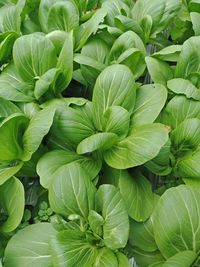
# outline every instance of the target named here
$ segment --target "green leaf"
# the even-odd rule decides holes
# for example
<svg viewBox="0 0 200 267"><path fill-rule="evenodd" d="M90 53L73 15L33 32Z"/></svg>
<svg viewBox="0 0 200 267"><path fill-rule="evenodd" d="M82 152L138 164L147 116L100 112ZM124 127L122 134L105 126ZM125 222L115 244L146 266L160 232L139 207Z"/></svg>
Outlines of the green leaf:
<svg viewBox="0 0 200 267"><path fill-rule="evenodd" d="M3 211L8 218L2 223L1 221L0 226L0 232L10 232L16 229L17 227L20 223L22 219L24 211L25 200L24 197L24 189L22 183L16 178L12 177L6 182L2 185L0 187L0 210Z"/></svg>
<svg viewBox="0 0 200 267"><path fill-rule="evenodd" d="M54 178L54 175L59 168L70 163L75 161L79 163L90 178L91 180L95 178L98 174L101 168L101 161L89 157L81 156L72 151L68 150L52 150L44 155L39 161L37 165L37 172L40 177L40 182L43 187L48 188Z"/></svg>
<svg viewBox="0 0 200 267"><path fill-rule="evenodd" d="M197 254L196 253L192 251L186 250L187 251L183 251L176 254L167 260L162 266L163 267L172 267L170 266L179 267L188 267L192 266L192 265L196 259L197 258Z"/></svg>
<svg viewBox="0 0 200 267"><path fill-rule="evenodd" d="M130 220L130 233L129 237L131 241L132 244L138 248L145 251L149 252L153 252L157 250L158 248L154 237L153 226L152 217L150 217L147 221L143 222L137 222L133 220Z"/></svg>
<svg viewBox="0 0 200 267"><path fill-rule="evenodd" d="M56 237L52 240L51 245L52 249L53 259L54 266L67 267L72 267L76 266L87 267L93 266L97 253L97 249L92 245L86 241L84 236L82 232L78 231L66 230L58 233Z"/></svg>
<svg viewBox="0 0 200 267"><path fill-rule="evenodd" d="M37 113L30 121L29 125L24 133L23 138L23 142L24 152L21 158L24 161L29 161L33 153L37 150L41 143L44 136L48 133L51 126L52 125L55 112L55 111L56 110L47 108Z"/></svg>
<svg viewBox="0 0 200 267"><path fill-rule="evenodd" d="M200 35L200 31L198 26L200 21L200 14L196 12L191 12L190 14L193 28L195 35L198 36Z"/></svg>
<svg viewBox="0 0 200 267"><path fill-rule="evenodd" d="M11 5L5 5L5 6L0 8L0 32L13 32L20 33L21 19L20 15L21 11L19 7L17 5L13 5L9 4Z"/></svg>
<svg viewBox="0 0 200 267"><path fill-rule="evenodd" d="M103 234L103 239L107 247L113 250L125 247L128 239L129 229L129 225L128 214L127 214L124 202L118 189L112 185L101 185L98 190L96 194L96 200L95 204L97 212L102 214L103 219L104 217Z"/></svg>
<svg viewBox="0 0 200 267"><path fill-rule="evenodd" d="M127 211L130 217L139 222L143 221L143 222L147 220L151 214L153 210L155 203L155 197L153 193L151 188L151 184L143 175L138 172L133 173L132 177L126 170L125 170L121 172L121 173L119 181L119 186L120 192L125 203Z"/></svg>
<svg viewBox="0 0 200 267"><path fill-rule="evenodd" d="M154 264L158 262L163 263L164 261L164 259L162 255L159 250L152 252L147 252L143 250L139 250L141 249L135 247L132 254L138 265L144 267L149 267ZM160 267L160 265L159 265L155 267Z"/></svg>
<svg viewBox="0 0 200 267"><path fill-rule="evenodd" d="M102 236L103 229L102 226L104 224L104 220L102 216L95 211L94 210L90 210L88 218L88 220L91 230L96 234L100 236Z"/></svg>
<svg viewBox="0 0 200 267"><path fill-rule="evenodd" d="M182 45L172 45L167 47L166 47L159 51L153 54L152 56L161 60L166 61L173 62L177 62L182 48Z"/></svg>
<svg viewBox="0 0 200 267"><path fill-rule="evenodd" d="M167 82L167 86L170 90L176 94L180 94L185 95L188 99L192 98L192 99L200 101L200 90L199 90L188 80L180 78L177 78L170 80Z"/></svg>
<svg viewBox="0 0 200 267"><path fill-rule="evenodd" d="M80 154L91 153L91 152L99 150L102 151L108 150L110 148L115 144L116 144L118 140L118 136L116 134L112 133L107 133L101 132L103 133L99 133L92 135L89 137L85 139L80 142L77 148L77 153Z"/></svg>
<svg viewBox="0 0 200 267"><path fill-rule="evenodd" d="M93 209L94 201L94 194L95 190L92 183L87 175L78 163L72 163L64 166L59 168L55 176L55 178L52 182L49 189L49 199L51 207L54 211L64 216L68 216L72 214L77 214L83 217L87 218L90 209Z"/></svg>
<svg viewBox="0 0 200 267"><path fill-rule="evenodd" d="M18 72L20 76L24 81L31 82L44 74L48 70L56 66L57 59L56 56L56 52L54 46L48 38L41 34L37 33L22 36L16 40L13 49L13 55L14 63Z"/></svg>
<svg viewBox="0 0 200 267"><path fill-rule="evenodd" d="M171 142L170 137L168 140L159 152L159 154L153 159L152 160L145 163L145 167L153 173L160 176L165 176L171 173L172 170L171 165Z"/></svg>
<svg viewBox="0 0 200 267"><path fill-rule="evenodd" d="M200 157L200 148L199 146L196 150L192 151L191 151L183 157L179 159L178 160L176 165L175 168L176 173L182 178L199 178L200 176L200 167L198 163L199 163Z"/></svg>
<svg viewBox="0 0 200 267"><path fill-rule="evenodd" d="M156 34L160 32L166 28L169 23L174 17L181 6L181 1L177 0L155 0L151 2L148 1L150 0L138 0L135 4L131 12L132 16L135 21L140 22L147 15L151 16L153 21L153 25L152 27L151 34Z"/></svg>
<svg viewBox="0 0 200 267"><path fill-rule="evenodd" d="M144 58L146 51L145 47L142 41L138 35L132 31L128 31L120 35L120 36L114 43L110 51L110 53L109 58L112 63L120 63L128 66L132 71L135 79L136 79L141 76L146 68Z"/></svg>
<svg viewBox="0 0 200 267"><path fill-rule="evenodd" d="M102 248L98 250L98 253L96 257L95 262L93 266L96 267L118 267L119 265L118 266L118 261L113 251L105 247L106 248Z"/></svg>
<svg viewBox="0 0 200 267"><path fill-rule="evenodd" d="M134 32L144 41L145 38L143 30L139 24L132 19L123 15L118 15L114 18L115 24L115 26L124 32L128 31L130 30Z"/></svg>
<svg viewBox="0 0 200 267"><path fill-rule="evenodd" d="M159 152L162 147L166 142L168 138L167 129L163 125L159 124L149 124L136 127L131 131L129 136L114 146L109 150L104 153L104 158L107 164L112 167L118 169L124 169L133 167L141 165L150 160L154 158Z"/></svg>
<svg viewBox="0 0 200 267"><path fill-rule="evenodd" d="M0 124L0 161L9 161L16 160L20 159L23 153L23 149L22 138L24 132L27 126L29 119L22 114L18 113L13 113L15 114L11 115Z"/></svg>
<svg viewBox="0 0 200 267"><path fill-rule="evenodd" d="M49 243L52 237L54 237L56 233L50 223L40 223L38 224L30 225L13 236L9 242L5 252L5 267L24 267L29 265L33 267L53 267Z"/></svg>
<svg viewBox="0 0 200 267"><path fill-rule="evenodd" d="M19 103L18 106L23 113L30 119L34 116L41 110L39 104L32 102L30 103Z"/></svg>
<svg viewBox="0 0 200 267"><path fill-rule="evenodd" d="M90 136L96 132L96 130L93 124L92 111L92 102L87 102L86 104L79 107L78 106L66 107L63 108L62 106L58 107L50 133L50 137L49 140L53 143L58 144L58 147L63 149L65 147L72 150L76 149L78 144L84 139Z"/></svg>
<svg viewBox="0 0 200 267"><path fill-rule="evenodd" d="M67 32L59 30L54 30L56 31L53 31L47 34L46 37L50 39L50 40L53 44L56 50L57 55L59 56L60 53L66 40L66 38L68 34Z"/></svg>
<svg viewBox="0 0 200 267"><path fill-rule="evenodd" d="M102 118L103 114L109 107L114 106L120 106L127 110L128 112L132 113L134 106L135 102L136 92L134 78L131 71L125 66L116 64L108 67L98 76L94 89L93 95L94 113L94 118L96 125L99 130L102 130Z"/></svg>
<svg viewBox="0 0 200 267"><path fill-rule="evenodd" d="M200 120L198 119L192 118L194 119L187 119L182 122L171 134L171 138L173 145L175 149L176 150L180 151L188 148L189 149L193 149L197 147L200 143Z"/></svg>
<svg viewBox="0 0 200 267"><path fill-rule="evenodd" d="M15 41L18 36L18 34L14 32L6 32L4 33L0 33L0 65L6 62L9 58L11 56L12 50L13 45Z"/></svg>
<svg viewBox="0 0 200 267"><path fill-rule="evenodd" d="M175 97L171 99L164 110L163 114L162 115L162 122L167 125L171 126L172 128L176 128L179 124L185 120L185 119L196 118L200 119L200 102L192 99L187 99L186 97L182 96L175 96Z"/></svg>
<svg viewBox="0 0 200 267"><path fill-rule="evenodd" d="M49 9L46 20L47 20L47 25L48 32L50 32L56 30L61 30L69 32L75 28L79 25L79 13L77 8L73 1L58 1L51 5Z"/></svg>
<svg viewBox="0 0 200 267"><path fill-rule="evenodd" d="M199 68L200 56L199 52L200 46L200 37L198 36L196 37L192 37L185 41L183 45L176 68L175 73L175 77L178 78L183 78L187 79L189 76L190 75L196 72L199 72Z"/></svg>
<svg viewBox="0 0 200 267"><path fill-rule="evenodd" d="M52 89L54 89L57 79L61 73L61 70L57 68L53 68L51 69L50 69L41 76L36 82L34 92L35 98L38 99L43 95L49 90Z"/></svg>
<svg viewBox="0 0 200 267"><path fill-rule="evenodd" d="M125 1L115 0L110 0L108 1L103 1L102 7L107 11L107 15L105 19L105 23L108 25L115 26L115 17L124 14L126 14L126 16L129 16L130 10L128 6L123 2Z"/></svg>
<svg viewBox="0 0 200 267"><path fill-rule="evenodd" d="M9 162L5 161L7 162L0 162L0 185L4 184L7 180L15 174L22 168L23 164L23 162L13 161L15 162Z"/></svg>
<svg viewBox="0 0 200 267"><path fill-rule="evenodd" d="M55 92L62 92L68 86L71 81L73 72L73 33L72 31L68 33L67 33L65 42L64 43L61 52L60 52L57 64L57 68L59 68L62 72L60 76L58 78L56 85Z"/></svg>
<svg viewBox="0 0 200 267"><path fill-rule="evenodd" d="M122 253L121 252L117 252L116 254L118 261L119 266L118 264L119 267L124 267L124 266L128 267L132 267L132 266L129 261L127 257Z"/></svg>
<svg viewBox="0 0 200 267"><path fill-rule="evenodd" d="M108 58L109 48L107 44L101 39L98 37L91 37L83 47L81 51L81 54L75 54L74 61L80 64L81 71L83 76L88 83L94 85L95 82L97 78L101 71L103 71L107 64Z"/></svg>
<svg viewBox="0 0 200 267"><path fill-rule="evenodd" d="M104 112L102 121L103 125L103 131L108 132L114 133L120 137L126 137L128 133L129 129L130 120L130 116L129 112L125 109L119 106L112 106L109 108Z"/></svg>
<svg viewBox="0 0 200 267"><path fill-rule="evenodd" d="M165 62L159 59L152 57L148 56L150 57L146 57L145 59L149 73L151 77L151 78L154 82L155 83L159 83L164 85L165 87L166 85L168 80L172 79L173 77L173 72L169 65Z"/></svg>
<svg viewBox="0 0 200 267"><path fill-rule="evenodd" d="M104 63L99 62L96 60L88 56L81 54L75 54L74 61L80 64L81 65L88 66L93 68L99 71L99 73L105 69L106 65L102 64Z"/></svg>
<svg viewBox="0 0 200 267"><path fill-rule="evenodd" d="M182 185L167 190L161 197L154 211L153 216L153 226L155 237L155 239L159 249L165 258L169 258L181 251L187 250L191 250L197 253L200 251L199 236L200 234L199 223L200 205L199 207L200 194L198 189L184 185Z"/></svg>
<svg viewBox="0 0 200 267"><path fill-rule="evenodd" d="M20 113L20 110L16 105L9 101L3 98L0 98L0 118L5 118L13 114L14 113Z"/></svg>
<svg viewBox="0 0 200 267"><path fill-rule="evenodd" d="M107 13L105 9L101 8L99 8L89 20L82 24L81 25L75 33L76 43L75 47L75 51L77 51L82 48L87 41L91 34L93 34L97 32L98 28L100 23L103 22L104 18L105 17Z"/></svg>
<svg viewBox="0 0 200 267"><path fill-rule="evenodd" d="M34 86L32 82L24 82L19 75L16 70L15 66L11 63L1 72L0 77L0 86L1 88L0 93L0 97L4 98L5 99L17 102L30 102L34 100L33 92Z"/></svg>
<svg viewBox="0 0 200 267"><path fill-rule="evenodd" d="M167 91L165 87L163 85L159 84L152 84L147 85L144 85L137 90L135 109L131 118L131 124L132 126L136 126L154 122L156 118L157 118L161 111L164 106L167 99Z"/></svg>

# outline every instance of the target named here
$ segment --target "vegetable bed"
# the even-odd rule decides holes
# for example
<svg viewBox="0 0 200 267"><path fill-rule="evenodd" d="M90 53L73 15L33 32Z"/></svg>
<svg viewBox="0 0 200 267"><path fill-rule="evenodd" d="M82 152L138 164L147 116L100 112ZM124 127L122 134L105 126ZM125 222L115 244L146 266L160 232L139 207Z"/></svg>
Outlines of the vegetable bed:
<svg viewBox="0 0 200 267"><path fill-rule="evenodd" d="M194 0L17 0L0 0L0 267L195 267L200 266L200 0Z"/></svg>

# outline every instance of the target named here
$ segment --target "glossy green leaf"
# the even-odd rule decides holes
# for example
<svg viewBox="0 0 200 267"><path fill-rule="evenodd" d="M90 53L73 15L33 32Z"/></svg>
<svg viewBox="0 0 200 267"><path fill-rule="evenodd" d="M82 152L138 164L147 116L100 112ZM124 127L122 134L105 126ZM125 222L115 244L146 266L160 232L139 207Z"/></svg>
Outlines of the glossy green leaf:
<svg viewBox="0 0 200 267"><path fill-rule="evenodd" d="M124 169L133 167L141 165L150 160L154 158L159 152L162 147L166 142L168 138L167 129L163 125L159 124L148 124L133 128L129 136L114 146L109 150L104 153L104 158L107 164L112 167L118 169Z"/></svg>
<svg viewBox="0 0 200 267"><path fill-rule="evenodd" d="M9 64L2 72L0 75L0 86L1 88L0 93L0 97L1 97L8 100L19 102L30 102L34 100L33 89L34 91L34 86L32 82L24 82L17 72L15 67L13 64Z"/></svg>
<svg viewBox="0 0 200 267"><path fill-rule="evenodd" d="M153 54L153 57L155 57L164 61L175 62L177 62L181 51L182 47L181 45L173 45L166 47L159 51Z"/></svg>
<svg viewBox="0 0 200 267"><path fill-rule="evenodd" d="M82 48L87 41L91 34L93 34L97 32L98 28L100 23L103 22L104 18L105 17L107 13L105 9L101 8L99 8L89 20L82 24L76 32L75 34L76 38L75 52Z"/></svg>
<svg viewBox="0 0 200 267"><path fill-rule="evenodd" d="M98 250L98 254L97 254L95 262L93 266L96 267L118 267L118 261L113 251L107 248L103 248Z"/></svg>
<svg viewBox="0 0 200 267"><path fill-rule="evenodd" d="M196 148L200 143L200 120L198 119L192 118L194 119L188 119L183 121L171 134L171 139L174 147L178 150L190 148Z"/></svg>
<svg viewBox="0 0 200 267"><path fill-rule="evenodd" d="M28 127L24 133L23 138L23 144L24 152L21 158L24 161L28 161L31 157L33 153L37 150L41 143L44 136L48 133L51 126L52 125L55 112L55 109L54 111L47 108L39 112L31 119Z"/></svg>
<svg viewBox="0 0 200 267"><path fill-rule="evenodd" d="M20 110L16 105L9 101L3 98L0 98L0 118L5 118L14 113L20 113Z"/></svg>
<svg viewBox="0 0 200 267"><path fill-rule="evenodd" d="M188 80L186 80L181 78L178 78L170 80L167 83L167 87L173 92L176 94L180 94L184 95L188 98L192 98L192 99L200 101L200 91Z"/></svg>
<svg viewBox="0 0 200 267"><path fill-rule="evenodd" d="M199 204L200 194L198 190L193 187L191 187L184 185L180 185L182 186L175 187L168 190L162 195L154 211L153 216L153 226L155 237L155 239L159 249L165 258L169 258L181 251L190 250L198 253L200 249L200 243L198 242L200 233L199 224L199 219L200 209Z"/></svg>
<svg viewBox="0 0 200 267"><path fill-rule="evenodd" d="M165 176L171 173L172 169L171 164L171 142L170 137L167 142L165 144L161 149L156 157L146 163L145 162L145 167L153 173L160 176Z"/></svg>
<svg viewBox="0 0 200 267"><path fill-rule="evenodd" d="M0 223L0 232L10 232L16 229L17 227L20 223L22 219L24 211L25 200L24 197L24 189L22 183L16 178L12 177L6 182L2 185L0 187L0 208L1 212L7 216L7 219L3 222Z"/></svg>
<svg viewBox="0 0 200 267"><path fill-rule="evenodd" d="M128 133L130 121L130 116L129 112L125 109L119 106L112 106L109 108L104 112L102 121L103 125L103 131L108 132L114 133L120 137L126 137Z"/></svg>
<svg viewBox="0 0 200 267"><path fill-rule="evenodd" d="M5 252L5 267L24 267L30 265L33 267L53 267L52 258L50 250L50 246L49 244L51 239L55 236L56 232L50 223L41 223L37 224L31 225L22 230L20 230L17 234L13 236L8 245Z"/></svg>
<svg viewBox="0 0 200 267"><path fill-rule="evenodd" d="M131 241L132 244L138 248L145 251L152 252L156 251L158 249L157 245L155 241L153 229L152 218L151 216L147 221L143 222L137 222L133 220L130 220L130 233L129 237Z"/></svg>
<svg viewBox="0 0 200 267"><path fill-rule="evenodd" d="M20 9L17 5L13 5L9 4L11 5L5 5L5 6L0 8L0 32L13 32L20 33L21 20L20 15L21 10Z"/></svg>
<svg viewBox="0 0 200 267"><path fill-rule="evenodd" d="M48 91L48 90L53 89L54 89L57 78L58 78L61 71L57 68L53 68L51 69L50 69L46 72L37 80L35 85L34 94L36 98L37 99L38 99Z"/></svg>
<svg viewBox="0 0 200 267"><path fill-rule="evenodd" d="M200 21L200 14L196 12L191 12L190 14L192 22L193 29L195 33L196 36L199 36L200 35L200 31L198 26Z"/></svg>
<svg viewBox="0 0 200 267"><path fill-rule="evenodd" d="M183 178L199 178L200 176L200 167L198 163L199 163L200 157L200 148L199 146L196 150L192 151L192 150L188 152L185 156L179 159L178 159L177 163L175 167L175 170L178 175Z"/></svg>
<svg viewBox="0 0 200 267"><path fill-rule="evenodd" d="M52 249L53 259L54 266L67 267L81 266L82 267L88 267L92 266L95 260L97 254L97 250L95 246L92 245L86 241L83 233L78 231L66 230L58 233L56 237L52 240L51 245Z"/></svg>
<svg viewBox="0 0 200 267"><path fill-rule="evenodd" d="M66 38L68 34L67 32L59 30L54 30L56 31L53 31L47 34L46 37L50 39L50 40L53 44L56 50L57 55L59 55L61 51L66 40Z"/></svg>
<svg viewBox="0 0 200 267"><path fill-rule="evenodd" d="M129 15L130 11L128 7L124 1L118 0L110 0L108 1L103 1L102 7L107 11L107 15L105 19L105 23L108 25L114 26L115 24L115 17L124 14Z"/></svg>
<svg viewBox="0 0 200 267"><path fill-rule="evenodd" d="M122 107L131 113L134 107L136 94L134 78L130 70L125 66L116 64L108 67L98 76L94 89L93 95L94 111L94 119L98 129L101 130L102 118L103 113L111 106L120 106Z"/></svg>
<svg viewBox="0 0 200 267"><path fill-rule="evenodd" d="M23 153L23 149L22 138L24 132L27 127L29 121L27 117L26 118L23 114L17 113L13 113L15 114L11 115L0 124L0 160L5 161L9 161L16 160L20 159Z"/></svg>
<svg viewBox="0 0 200 267"><path fill-rule="evenodd" d="M168 80L172 79L173 77L173 72L169 65L165 62L159 59L152 57L147 57L145 58L148 70L152 80L153 80L154 83L159 83L164 85L165 87L166 85Z"/></svg>
<svg viewBox="0 0 200 267"><path fill-rule="evenodd" d="M161 111L164 106L167 99L167 91L165 87L163 85L159 84L154 84L150 85L144 85L140 88L137 91L135 108L133 114L131 118L131 125L134 126L141 125L154 122L156 118L157 118Z"/></svg>
<svg viewBox="0 0 200 267"><path fill-rule="evenodd" d="M81 156L72 151L68 150L52 150L44 155L39 161L37 165L37 172L40 177L40 182L43 187L48 188L54 178L54 175L59 168L70 163L75 161L79 163L87 174L90 179L94 179L98 174L101 168L101 161L94 159L89 157Z"/></svg>
<svg viewBox="0 0 200 267"><path fill-rule="evenodd" d="M119 252L116 253L116 254L118 261L119 266L118 264L119 267L124 267L124 266L128 267L132 267L132 266L128 259L123 253Z"/></svg>
<svg viewBox="0 0 200 267"><path fill-rule="evenodd" d="M155 34L161 32L168 24L173 18L181 6L181 1L177 0L158 0L150 2L147 0L138 0L134 6L131 13L134 20L138 22L142 20L144 16L148 15L152 17L153 22L153 26L151 32L153 34Z"/></svg>
<svg viewBox="0 0 200 267"><path fill-rule="evenodd" d="M200 55L199 52L200 46L199 42L200 38L199 36L195 37L192 37L187 40L183 45L176 68L175 73L175 77L178 78L185 78L187 79L190 74L200 71L199 70Z"/></svg>
<svg viewBox="0 0 200 267"><path fill-rule="evenodd" d="M85 172L78 163L72 163L64 166L59 168L55 176L55 178L52 182L49 189L49 199L52 209L56 212L64 216L68 216L72 214L77 214L83 217L87 218L90 209L93 209L94 201L94 194L95 190L92 183L89 178Z"/></svg>
<svg viewBox="0 0 200 267"><path fill-rule="evenodd" d="M5 182L11 177L17 173L22 167L23 166L23 162L13 161L15 162L9 162L5 161L7 162L0 162L0 185L1 185Z"/></svg>
<svg viewBox="0 0 200 267"><path fill-rule="evenodd" d="M145 65L144 57L146 53L146 50L144 45L142 41L138 35L132 31L128 31L120 35L120 36L114 43L111 49L109 57L110 61L114 63L120 63L128 66L132 71L135 79L137 79L144 71L146 66Z"/></svg>
<svg viewBox="0 0 200 267"><path fill-rule="evenodd" d="M64 43L58 58L57 67L58 68L61 70L61 74L58 78L55 89L53 90L56 92L60 92L64 90L68 86L71 81L73 72L73 33L72 31L68 33L67 33L65 42Z"/></svg>
<svg viewBox="0 0 200 267"><path fill-rule="evenodd" d="M125 203L127 211L130 217L137 221L145 221L148 219L152 212L155 204L155 197L153 193L151 187L151 183L147 180L148 179L138 172L133 173L132 177L125 169L121 174L119 181L119 186L120 192Z"/></svg>
<svg viewBox="0 0 200 267"><path fill-rule="evenodd" d="M193 251L185 250L187 251L183 251L176 254L167 260L162 266L163 267L172 267L170 266L179 267L188 267L192 266L192 265L196 259L197 258L197 254Z"/></svg>
<svg viewBox="0 0 200 267"><path fill-rule="evenodd" d="M83 154L88 153L99 150L102 151L108 150L110 148L115 144L116 144L118 140L118 136L116 134L112 133L107 133L101 132L103 133L99 133L92 135L89 137L85 139L80 142L77 148L77 153L79 154Z"/></svg>
<svg viewBox="0 0 200 267"><path fill-rule="evenodd" d="M60 107L56 112L54 120L50 133L50 141L53 143L58 144L59 148L65 147L72 150L75 150L78 144L84 139L90 136L96 132L93 122L92 113L92 103L87 101L87 104L76 108L68 107L64 108Z"/></svg>
<svg viewBox="0 0 200 267"><path fill-rule="evenodd" d="M102 236L103 231L103 227L102 227L104 223L104 220L102 216L95 211L94 210L90 210L88 218L88 220L91 230L96 234L100 236Z"/></svg>
<svg viewBox="0 0 200 267"><path fill-rule="evenodd" d="M32 79L38 79L42 75L48 70L56 66L56 61L57 61L55 48L54 47L50 40L43 35L38 33L33 33L33 34L21 36L15 43L13 49L13 55L14 63L18 72L20 76L23 80L29 82L34 80Z"/></svg>
<svg viewBox="0 0 200 267"><path fill-rule="evenodd" d="M153 252L147 252L138 248L134 248L133 253L134 258L137 263L138 264L143 267L149 267L154 264L158 262L163 263L165 259L164 258L160 252L158 250ZM159 265L155 267L160 267Z"/></svg>
<svg viewBox="0 0 200 267"><path fill-rule="evenodd" d="M171 99L164 110L163 114L162 115L162 122L167 125L171 126L171 128L175 128L182 122L186 119L195 118L196 118L200 119L200 102L190 99L185 98L187 97L181 96L175 96L175 97Z"/></svg>
<svg viewBox="0 0 200 267"><path fill-rule="evenodd" d="M83 47L80 54L75 55L74 60L74 61L79 63L82 73L83 77L87 80L88 83L93 85L95 83L96 79L102 70L106 67L109 49L108 45L101 39L97 37L90 38L87 42Z"/></svg>
<svg viewBox="0 0 200 267"><path fill-rule="evenodd" d="M47 20L47 24L48 32L50 32L56 30L61 30L69 32L75 28L79 25L79 13L77 8L75 4L71 1L58 1L51 5L48 11Z"/></svg>
<svg viewBox="0 0 200 267"><path fill-rule="evenodd" d="M126 244L128 239L129 229L129 225L128 214L127 214L124 202L118 189L112 185L101 185L98 190L96 194L96 200L95 204L97 212L100 212L105 221L103 227L103 239L107 247L114 250L119 248L123 248Z"/></svg>
<svg viewBox="0 0 200 267"><path fill-rule="evenodd" d="M12 50L13 45L15 41L18 36L19 35L15 32L6 32L4 33L0 33L0 64L6 63L6 62L9 58L11 56Z"/></svg>

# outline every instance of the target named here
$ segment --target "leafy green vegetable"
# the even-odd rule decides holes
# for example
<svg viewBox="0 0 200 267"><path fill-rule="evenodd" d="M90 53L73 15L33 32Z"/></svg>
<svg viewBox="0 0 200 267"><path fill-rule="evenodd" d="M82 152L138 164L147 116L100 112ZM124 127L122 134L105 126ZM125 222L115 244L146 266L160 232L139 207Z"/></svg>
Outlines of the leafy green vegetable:
<svg viewBox="0 0 200 267"><path fill-rule="evenodd" d="M48 267L131 267L196 267L200 265L199 221L200 155L200 0L194 0L31 0L0 0L0 266L11 267L43 266Z"/></svg>

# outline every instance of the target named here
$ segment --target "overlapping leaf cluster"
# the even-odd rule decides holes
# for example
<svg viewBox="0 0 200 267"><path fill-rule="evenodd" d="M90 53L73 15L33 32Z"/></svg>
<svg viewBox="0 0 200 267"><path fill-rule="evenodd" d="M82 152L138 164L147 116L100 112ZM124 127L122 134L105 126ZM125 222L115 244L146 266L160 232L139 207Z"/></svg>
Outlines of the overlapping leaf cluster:
<svg viewBox="0 0 200 267"><path fill-rule="evenodd" d="M138 267L199 267L200 243L200 163L200 2L196 0L68 0L0 0L0 266L11 267L93 267L129 267L136 263Z"/></svg>

